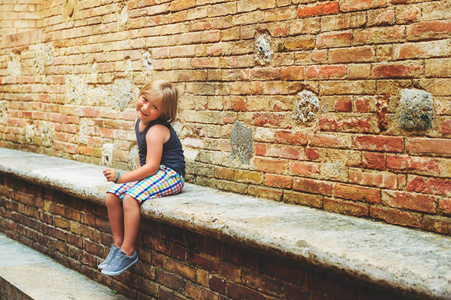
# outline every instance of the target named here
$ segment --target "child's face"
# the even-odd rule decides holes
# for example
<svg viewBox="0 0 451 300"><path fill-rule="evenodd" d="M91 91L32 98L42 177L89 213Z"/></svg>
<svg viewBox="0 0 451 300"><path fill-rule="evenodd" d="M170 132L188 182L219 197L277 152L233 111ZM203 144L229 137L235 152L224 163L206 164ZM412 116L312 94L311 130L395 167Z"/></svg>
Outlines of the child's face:
<svg viewBox="0 0 451 300"><path fill-rule="evenodd" d="M137 117L143 122L143 125L147 124L159 118L162 113L162 99L160 98L151 99L147 99L142 96L141 95L138 99L136 106Z"/></svg>

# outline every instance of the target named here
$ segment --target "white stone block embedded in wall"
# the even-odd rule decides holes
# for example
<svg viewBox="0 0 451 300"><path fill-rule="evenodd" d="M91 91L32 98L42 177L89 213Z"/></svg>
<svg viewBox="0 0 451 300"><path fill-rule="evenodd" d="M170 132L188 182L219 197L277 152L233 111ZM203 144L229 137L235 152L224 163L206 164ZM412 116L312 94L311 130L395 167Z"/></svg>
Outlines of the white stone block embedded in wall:
<svg viewBox="0 0 451 300"><path fill-rule="evenodd" d="M102 150L102 165L108 166L112 166L113 160L113 153L114 145L111 143L107 143L109 144L104 144Z"/></svg>

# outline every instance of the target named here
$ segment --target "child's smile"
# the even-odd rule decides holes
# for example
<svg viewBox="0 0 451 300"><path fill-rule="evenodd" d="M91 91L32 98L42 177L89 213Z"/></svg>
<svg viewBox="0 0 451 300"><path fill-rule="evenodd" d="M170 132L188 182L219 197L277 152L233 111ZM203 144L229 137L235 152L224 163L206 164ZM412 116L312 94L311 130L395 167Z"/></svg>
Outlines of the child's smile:
<svg viewBox="0 0 451 300"><path fill-rule="evenodd" d="M145 125L152 121L153 121L159 118L162 112L161 102L162 102L160 98L148 100L142 96L141 95L138 99L136 106L137 116L141 121Z"/></svg>

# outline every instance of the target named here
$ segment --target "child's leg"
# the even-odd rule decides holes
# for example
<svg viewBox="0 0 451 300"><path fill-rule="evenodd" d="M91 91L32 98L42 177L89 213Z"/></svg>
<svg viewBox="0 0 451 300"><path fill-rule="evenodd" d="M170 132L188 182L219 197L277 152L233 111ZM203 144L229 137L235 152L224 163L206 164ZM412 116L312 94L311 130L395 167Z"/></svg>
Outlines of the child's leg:
<svg viewBox="0 0 451 300"><path fill-rule="evenodd" d="M121 248L124 238L124 214L121 199L116 195L111 193L107 193L106 198L106 203L108 211L108 215L113 235L113 243L119 248Z"/></svg>
<svg viewBox="0 0 451 300"><path fill-rule="evenodd" d="M135 247L135 243L138 233L140 221L140 205L138 201L134 198L129 195L125 195L123 203L124 215L124 237L121 249L124 252L130 257L134 252Z"/></svg>

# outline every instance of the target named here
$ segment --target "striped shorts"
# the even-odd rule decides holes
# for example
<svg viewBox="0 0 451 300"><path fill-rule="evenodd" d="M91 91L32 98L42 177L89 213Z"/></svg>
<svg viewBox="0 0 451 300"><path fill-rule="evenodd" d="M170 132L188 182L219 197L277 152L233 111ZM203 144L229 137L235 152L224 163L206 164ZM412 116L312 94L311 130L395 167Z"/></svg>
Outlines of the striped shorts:
<svg viewBox="0 0 451 300"><path fill-rule="evenodd" d="M121 200L124 200L125 195L129 195L139 201L140 204L147 200L180 193L184 185L184 178L172 169L163 165L160 165L157 173L143 180L114 185L114 186L107 191L107 193L111 193L119 196Z"/></svg>

